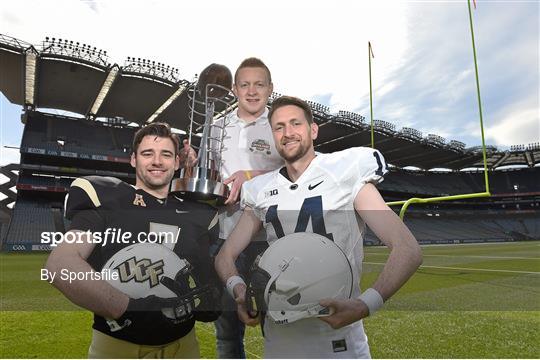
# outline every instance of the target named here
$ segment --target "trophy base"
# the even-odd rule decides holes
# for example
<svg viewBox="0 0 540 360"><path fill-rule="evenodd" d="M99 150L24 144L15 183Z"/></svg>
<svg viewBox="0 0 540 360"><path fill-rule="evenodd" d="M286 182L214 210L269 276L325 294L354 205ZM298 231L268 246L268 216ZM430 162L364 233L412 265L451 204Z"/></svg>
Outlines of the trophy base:
<svg viewBox="0 0 540 360"><path fill-rule="evenodd" d="M227 186L220 182L211 179L193 178L186 177L188 178L177 178L172 180L171 185L171 193L180 193L184 197L199 200L213 200L217 198L218 202L226 200L229 194L229 190Z"/></svg>

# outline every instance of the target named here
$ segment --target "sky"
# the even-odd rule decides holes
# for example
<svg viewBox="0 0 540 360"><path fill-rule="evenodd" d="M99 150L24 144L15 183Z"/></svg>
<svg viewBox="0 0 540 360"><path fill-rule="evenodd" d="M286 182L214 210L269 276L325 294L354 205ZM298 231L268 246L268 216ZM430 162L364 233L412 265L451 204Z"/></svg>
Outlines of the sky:
<svg viewBox="0 0 540 360"><path fill-rule="evenodd" d="M460 140L469 147L481 144L478 106L467 1L404 1L286 0L262 1L240 0L231 1L213 0L182 1L148 0L78 0L6 0L0 9L0 33L34 44L40 44L47 36L82 42L108 51L110 62L122 65L128 56L150 59L178 68L182 78L190 80L206 66L214 62L225 64L233 71L245 57L260 57L271 69L275 92L325 104L336 114L339 110L355 111L370 120L369 97L368 40L373 46L372 73L374 118L394 123L397 129L412 127L425 134L437 134L449 140ZM538 1L477 1L477 8L472 10L486 142L503 150L512 145L540 142L539 89L539 29L540 7ZM4 146L20 146L23 127L20 121L21 107L12 104L0 93L0 165L18 161L18 151Z"/></svg>

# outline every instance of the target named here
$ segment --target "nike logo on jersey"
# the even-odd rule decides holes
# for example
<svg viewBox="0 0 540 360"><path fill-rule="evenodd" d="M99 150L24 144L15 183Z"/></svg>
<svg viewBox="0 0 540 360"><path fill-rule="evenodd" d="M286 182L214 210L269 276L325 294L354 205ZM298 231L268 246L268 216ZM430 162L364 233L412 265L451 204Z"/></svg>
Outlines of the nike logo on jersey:
<svg viewBox="0 0 540 360"><path fill-rule="evenodd" d="M312 190L321 184L324 180L323 180L318 183L314 185L311 185L311 183L308 187L308 190Z"/></svg>

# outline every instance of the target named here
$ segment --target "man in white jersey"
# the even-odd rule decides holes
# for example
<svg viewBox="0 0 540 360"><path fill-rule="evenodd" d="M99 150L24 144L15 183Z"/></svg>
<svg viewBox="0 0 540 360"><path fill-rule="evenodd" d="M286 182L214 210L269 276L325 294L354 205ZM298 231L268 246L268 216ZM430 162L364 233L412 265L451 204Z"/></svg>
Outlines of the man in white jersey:
<svg viewBox="0 0 540 360"><path fill-rule="evenodd" d="M241 219L221 249L216 259L216 269L237 302L239 316L247 325L255 325L259 321L248 316L245 304L246 285L238 275L235 265L235 259L250 242L252 236L264 225L269 243L288 234L299 232L314 232L333 240L345 253L354 271L354 287L352 297L346 300L330 299L321 299L320 305L330 308L330 316L303 319L290 324L276 324L268 317L264 323L265 337L265 357L340 358L369 358L370 354L361 319L373 313L409 279L421 263L422 257L420 247L412 234L392 210L388 208L374 185L381 180L386 171L386 165L382 156L378 151L370 148L353 148L330 154L315 154L312 141L317 138L318 130L308 104L299 99L285 96L274 100L269 116L276 148L285 162L286 167L260 176L244 184L242 190L242 202L245 207ZM391 251L384 268L372 287L361 293L359 286L361 263L363 258L362 239L366 223Z"/></svg>

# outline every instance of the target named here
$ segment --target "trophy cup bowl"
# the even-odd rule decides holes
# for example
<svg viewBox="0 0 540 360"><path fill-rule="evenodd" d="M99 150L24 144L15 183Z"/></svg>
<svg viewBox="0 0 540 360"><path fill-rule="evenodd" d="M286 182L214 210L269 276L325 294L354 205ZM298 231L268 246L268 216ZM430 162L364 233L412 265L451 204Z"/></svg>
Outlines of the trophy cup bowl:
<svg viewBox="0 0 540 360"><path fill-rule="evenodd" d="M228 197L229 189L221 180L221 152L223 148L223 138L225 134L225 121L220 126L214 123L215 118L224 116L227 111L232 109L236 99L231 90L232 86L232 74L226 66L214 63L205 68L201 73L197 83L192 89L192 97L190 102L191 112L189 135L189 143L192 144L191 138L195 131L203 130L197 157L197 165L192 167L185 166L181 169L179 178L173 179L171 186L171 192L181 193L183 197L205 200L217 199L220 203Z"/></svg>

